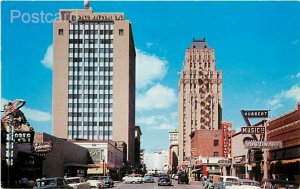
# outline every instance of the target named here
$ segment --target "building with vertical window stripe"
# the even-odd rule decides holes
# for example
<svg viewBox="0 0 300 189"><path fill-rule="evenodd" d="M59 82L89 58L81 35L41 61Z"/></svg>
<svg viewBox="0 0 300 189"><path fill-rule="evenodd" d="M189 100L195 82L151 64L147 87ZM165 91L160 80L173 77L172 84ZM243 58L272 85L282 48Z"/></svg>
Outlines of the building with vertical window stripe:
<svg viewBox="0 0 300 189"><path fill-rule="evenodd" d="M91 141L100 141L105 140L124 141L127 145L127 156L129 163L133 163L134 159L135 106L135 48L131 25L129 21L124 19L124 13L95 13L87 4L84 9L74 10L60 10L60 19L54 23L53 70L53 132L55 136L72 140L80 139Z"/></svg>
<svg viewBox="0 0 300 189"><path fill-rule="evenodd" d="M222 111L222 75L221 71L216 70L215 53L214 49L210 48L205 39L201 40L193 39L192 45L186 49L185 56L184 66L179 79L178 108L178 118L179 130L178 134L179 146L179 162L184 163L191 161L191 135L194 131L203 129L216 130L221 129Z"/></svg>

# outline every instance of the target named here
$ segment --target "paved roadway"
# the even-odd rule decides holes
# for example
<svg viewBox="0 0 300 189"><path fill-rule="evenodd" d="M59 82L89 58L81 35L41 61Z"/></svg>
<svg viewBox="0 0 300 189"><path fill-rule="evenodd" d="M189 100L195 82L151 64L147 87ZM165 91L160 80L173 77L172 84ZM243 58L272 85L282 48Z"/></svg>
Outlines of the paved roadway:
<svg viewBox="0 0 300 189"><path fill-rule="evenodd" d="M177 181L172 179L172 186L159 186L158 187L157 182L153 183L133 184L115 183L115 187L112 189L204 189L203 185L202 187L202 182L197 181L193 181L188 184L178 184Z"/></svg>

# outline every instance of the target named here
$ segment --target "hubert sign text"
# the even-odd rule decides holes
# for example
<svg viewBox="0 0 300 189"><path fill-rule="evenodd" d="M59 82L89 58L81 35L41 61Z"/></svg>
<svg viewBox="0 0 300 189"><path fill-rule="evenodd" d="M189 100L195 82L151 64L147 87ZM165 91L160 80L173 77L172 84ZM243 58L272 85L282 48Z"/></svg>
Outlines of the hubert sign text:
<svg viewBox="0 0 300 189"><path fill-rule="evenodd" d="M268 110L242 110L243 116L250 118L268 118Z"/></svg>

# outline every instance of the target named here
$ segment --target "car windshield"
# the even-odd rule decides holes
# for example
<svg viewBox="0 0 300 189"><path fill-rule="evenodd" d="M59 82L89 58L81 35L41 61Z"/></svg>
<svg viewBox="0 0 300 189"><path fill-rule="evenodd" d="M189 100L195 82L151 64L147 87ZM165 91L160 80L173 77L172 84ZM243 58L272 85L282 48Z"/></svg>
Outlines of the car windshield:
<svg viewBox="0 0 300 189"><path fill-rule="evenodd" d="M49 186L56 186L56 181L54 180L40 180L42 181L37 181L36 184L36 186L40 187Z"/></svg>
<svg viewBox="0 0 300 189"><path fill-rule="evenodd" d="M244 185L255 186L259 186L261 185L257 182L242 182L239 184Z"/></svg>
<svg viewBox="0 0 300 189"><path fill-rule="evenodd" d="M99 178L103 180L109 180L110 179L109 176L100 176Z"/></svg>
<svg viewBox="0 0 300 189"><path fill-rule="evenodd" d="M100 178L96 177L90 177L89 180L98 180Z"/></svg>
<svg viewBox="0 0 300 189"><path fill-rule="evenodd" d="M80 179L78 178L74 179L66 179L67 183L69 184L80 183Z"/></svg>

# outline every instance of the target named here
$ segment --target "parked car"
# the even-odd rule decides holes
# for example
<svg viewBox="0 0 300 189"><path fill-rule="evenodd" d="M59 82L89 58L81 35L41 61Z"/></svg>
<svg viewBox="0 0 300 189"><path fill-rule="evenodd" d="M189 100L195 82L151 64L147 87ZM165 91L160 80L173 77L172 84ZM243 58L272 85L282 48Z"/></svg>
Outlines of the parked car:
<svg viewBox="0 0 300 189"><path fill-rule="evenodd" d="M114 186L114 183L110 176L99 176L99 179L104 181L105 187L110 187L110 188Z"/></svg>
<svg viewBox="0 0 300 189"><path fill-rule="evenodd" d="M88 182L87 183L83 177L69 177L64 179L67 181L68 185L72 186L75 189L90 189L90 184Z"/></svg>
<svg viewBox="0 0 300 189"><path fill-rule="evenodd" d="M239 178L238 177L230 176L220 176L217 182L213 183L213 185L214 189L227 189L228 186L232 186L234 182L235 183L238 183Z"/></svg>
<svg viewBox="0 0 300 189"><path fill-rule="evenodd" d="M58 177L52 177L54 178L49 178L37 179L33 188L36 189L44 189L48 188L63 189L73 189L73 187L68 185L68 184L64 178Z"/></svg>
<svg viewBox="0 0 300 189"><path fill-rule="evenodd" d="M138 183L142 183L144 182L144 178L139 175L130 175L123 177L122 181L126 184L129 183L135 183L133 184Z"/></svg>
<svg viewBox="0 0 300 189"><path fill-rule="evenodd" d="M175 174L174 176L174 180L178 180L178 174Z"/></svg>
<svg viewBox="0 0 300 189"><path fill-rule="evenodd" d="M260 189L260 183L256 181L247 179L239 179L237 183L232 183L232 185L225 188L228 189Z"/></svg>
<svg viewBox="0 0 300 189"><path fill-rule="evenodd" d="M166 174L161 174L159 177L157 183L158 181L158 186L163 186L161 185L166 186L171 186L172 184L172 182L170 176Z"/></svg>
<svg viewBox="0 0 300 189"><path fill-rule="evenodd" d="M178 178L178 184L185 183L185 184L189 184L189 177L187 173L181 172L183 173L179 173Z"/></svg>
<svg viewBox="0 0 300 189"><path fill-rule="evenodd" d="M103 180L98 177L100 176L93 176L89 178L88 178L87 182L89 183L91 188L99 189L103 189L105 188L105 184Z"/></svg>
<svg viewBox="0 0 300 189"><path fill-rule="evenodd" d="M267 180L263 180L261 183L261 188L264 189L297 189L299 188L299 184L295 182L290 181L286 181L278 180L269 179Z"/></svg>
<svg viewBox="0 0 300 189"><path fill-rule="evenodd" d="M151 175L148 174L144 175L144 182L149 183L153 183L154 181L154 177Z"/></svg>

